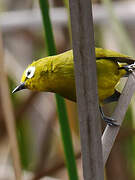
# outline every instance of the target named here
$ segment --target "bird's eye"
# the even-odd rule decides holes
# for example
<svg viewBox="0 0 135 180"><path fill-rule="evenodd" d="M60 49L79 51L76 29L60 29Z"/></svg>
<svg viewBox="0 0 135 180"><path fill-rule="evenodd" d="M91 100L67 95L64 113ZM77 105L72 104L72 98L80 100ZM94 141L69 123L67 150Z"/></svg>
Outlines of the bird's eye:
<svg viewBox="0 0 135 180"><path fill-rule="evenodd" d="M26 77L28 78L32 78L34 75L35 71L35 67L33 66L31 67L29 67L26 71Z"/></svg>

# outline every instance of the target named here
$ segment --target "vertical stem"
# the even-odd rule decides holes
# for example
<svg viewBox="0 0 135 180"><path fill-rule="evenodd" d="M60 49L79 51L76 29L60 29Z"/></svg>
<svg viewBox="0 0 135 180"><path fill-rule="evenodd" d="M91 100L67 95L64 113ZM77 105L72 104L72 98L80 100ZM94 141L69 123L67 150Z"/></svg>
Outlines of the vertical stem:
<svg viewBox="0 0 135 180"><path fill-rule="evenodd" d="M81 149L82 153L83 171L83 175L85 180L104 180L103 173L102 147L101 144L101 131L99 114L98 101L97 87L96 68L95 52L94 41L93 22L92 13L92 6L90 0L69 0L71 20L72 33L73 51L74 55L75 75L76 85L77 101L79 117L80 125Z"/></svg>
<svg viewBox="0 0 135 180"><path fill-rule="evenodd" d="M4 55L2 43L2 38L0 33L0 83L1 81L0 89L2 105L5 121L10 143L12 156L13 158L14 168L15 172L16 180L21 180L21 166L19 154L17 138L16 137L16 132L15 121L12 106L10 98L8 83L7 77L4 70Z"/></svg>
<svg viewBox="0 0 135 180"><path fill-rule="evenodd" d="M65 155L66 164L68 171L68 173L70 180L78 180L77 170L76 165L75 159L72 142L71 134L68 120L66 108L64 99L60 96L56 94L57 111L58 111L59 120L61 132ZM43 20L45 37L46 41L47 48L48 52L48 55L52 55L56 54L56 49L54 41L52 29L49 14L49 10L48 1L46 0L39 0L40 4L41 11Z"/></svg>

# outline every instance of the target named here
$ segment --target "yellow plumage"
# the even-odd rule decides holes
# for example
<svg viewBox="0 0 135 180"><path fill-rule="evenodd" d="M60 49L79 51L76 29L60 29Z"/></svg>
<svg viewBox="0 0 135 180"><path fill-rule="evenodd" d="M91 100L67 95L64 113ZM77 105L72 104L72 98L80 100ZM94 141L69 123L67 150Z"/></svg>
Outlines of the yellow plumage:
<svg viewBox="0 0 135 180"><path fill-rule="evenodd" d="M47 57L44 58L34 62L30 65L28 67L24 72L22 78L21 83L25 83L25 88L26 88L37 91L43 91L54 92L59 94L64 97L74 101L76 101L75 81L74 72L73 54L72 50L71 50L64 53L58 55ZM101 104L106 98L107 98L114 94L116 85L119 81L121 77L123 77L127 73L125 69L120 69L118 68L126 64L130 64L135 63L133 59L125 55L118 53L114 51L102 49L101 48L97 48L95 49L96 57L97 72L98 84L98 88L99 100ZM33 70L30 69L33 68Z"/></svg>

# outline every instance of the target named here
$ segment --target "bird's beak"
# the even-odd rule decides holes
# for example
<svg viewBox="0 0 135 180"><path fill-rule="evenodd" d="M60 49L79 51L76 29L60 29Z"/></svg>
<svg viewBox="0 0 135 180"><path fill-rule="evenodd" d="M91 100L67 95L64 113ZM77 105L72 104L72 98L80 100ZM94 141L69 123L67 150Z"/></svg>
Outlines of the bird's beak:
<svg viewBox="0 0 135 180"><path fill-rule="evenodd" d="M13 93L14 93L21 90L26 89L25 83L22 83L16 87L12 92Z"/></svg>

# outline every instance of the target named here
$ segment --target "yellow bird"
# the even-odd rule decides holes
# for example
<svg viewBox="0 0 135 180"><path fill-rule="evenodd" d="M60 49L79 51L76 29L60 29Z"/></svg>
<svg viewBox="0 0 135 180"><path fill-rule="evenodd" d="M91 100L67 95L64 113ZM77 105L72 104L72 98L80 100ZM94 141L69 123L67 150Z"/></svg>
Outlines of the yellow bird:
<svg viewBox="0 0 135 180"><path fill-rule="evenodd" d="M46 57L35 61L27 67L22 76L20 85L16 87L13 91L13 93L23 89L28 89L36 91L43 91L56 93L72 101L76 101L76 96L75 81L74 72L73 51L71 50L58 55ZM134 63L135 60L130 57L111 50L108 50L100 48L95 48L96 60L97 72L98 86L98 90L100 109L102 118L110 125L118 125L110 118L105 116L101 108L101 105L114 101L117 101L120 95L120 93L114 89L121 78L128 75L135 67Z"/></svg>

